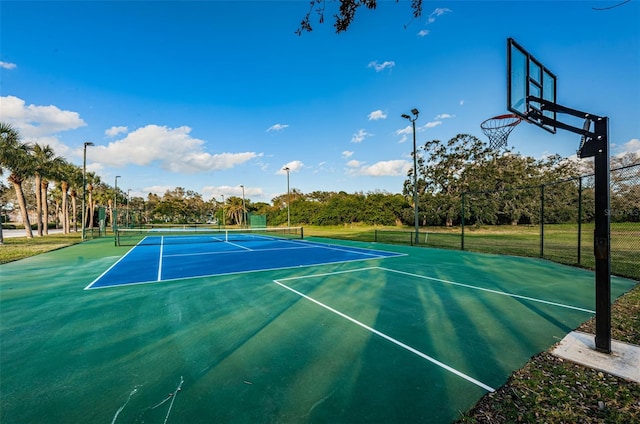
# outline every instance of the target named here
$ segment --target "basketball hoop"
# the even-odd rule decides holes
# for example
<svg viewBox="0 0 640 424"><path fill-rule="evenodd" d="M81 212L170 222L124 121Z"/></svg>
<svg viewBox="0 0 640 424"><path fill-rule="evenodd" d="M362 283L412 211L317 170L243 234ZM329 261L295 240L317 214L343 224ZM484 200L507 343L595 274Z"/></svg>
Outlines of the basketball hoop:
<svg viewBox="0 0 640 424"><path fill-rule="evenodd" d="M489 139L489 145L492 150L498 150L506 146L508 137L511 132L522 120L522 118L515 114L505 114L490 118L481 123L481 128L483 132Z"/></svg>

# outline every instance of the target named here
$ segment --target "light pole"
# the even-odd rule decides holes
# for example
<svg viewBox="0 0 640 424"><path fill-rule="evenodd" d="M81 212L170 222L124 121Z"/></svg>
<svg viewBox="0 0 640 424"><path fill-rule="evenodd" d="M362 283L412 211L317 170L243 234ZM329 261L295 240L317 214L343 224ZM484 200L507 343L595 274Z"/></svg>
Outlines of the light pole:
<svg viewBox="0 0 640 424"><path fill-rule="evenodd" d="M291 227L290 218L290 202L291 204L290 197L290 183L289 185L290 179L290 168L288 167L284 167L283 170L286 171L287 175L287 197L288 195L287 204L287 221L289 229Z"/></svg>
<svg viewBox="0 0 640 424"><path fill-rule="evenodd" d="M117 228L117 201L118 185L117 187L118 178L122 177L118 175L119 176L115 176L115 190L114 201L113 222L113 227L114 233L116 232Z"/></svg>
<svg viewBox="0 0 640 424"><path fill-rule="evenodd" d="M82 210L82 240L84 241L86 237L86 233L85 229L86 225L86 208L85 204L86 200L86 156L87 146L94 146L94 143L90 142L84 142L83 163L83 187ZM48 225L46 221L44 225ZM47 221L49 220L44 220Z"/></svg>
<svg viewBox="0 0 640 424"><path fill-rule="evenodd" d="M126 207L126 225L128 228L129 224L129 211L130 197L130 193L131 189L129 189L127 190Z"/></svg>
<svg viewBox="0 0 640 424"><path fill-rule="evenodd" d="M413 164L414 190L413 197L414 203L414 207L415 239L416 246L419 242L419 222L418 199L417 174L417 163L416 140L416 134L415 121L417 120L419 111L415 108L410 111L414 116L412 119L408 114L403 114L400 116L412 122L413 136L413 158L414 166Z"/></svg>
<svg viewBox="0 0 640 424"><path fill-rule="evenodd" d="M243 212L242 219L243 223L242 227L246 227L246 217L245 198L245 194L244 185L240 185L240 186L242 189L242 200Z"/></svg>

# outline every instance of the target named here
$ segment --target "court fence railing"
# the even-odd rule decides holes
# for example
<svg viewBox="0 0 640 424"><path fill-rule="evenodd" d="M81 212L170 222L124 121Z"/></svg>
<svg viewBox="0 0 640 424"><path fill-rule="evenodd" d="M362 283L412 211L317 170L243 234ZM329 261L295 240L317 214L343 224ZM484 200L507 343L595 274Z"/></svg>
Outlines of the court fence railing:
<svg viewBox="0 0 640 424"><path fill-rule="evenodd" d="M372 241L384 243L413 245L542 258L556 262L591 269L595 267L593 248L594 220L595 213L594 174L590 174L564 180L537 185L485 192L466 192L462 194L460 208L461 214L460 225L452 228L438 228L420 229L417 244L414 230L375 230ZM611 268L613 274L640 280L640 163L612 169L610 173L610 208L608 212L611 224Z"/></svg>

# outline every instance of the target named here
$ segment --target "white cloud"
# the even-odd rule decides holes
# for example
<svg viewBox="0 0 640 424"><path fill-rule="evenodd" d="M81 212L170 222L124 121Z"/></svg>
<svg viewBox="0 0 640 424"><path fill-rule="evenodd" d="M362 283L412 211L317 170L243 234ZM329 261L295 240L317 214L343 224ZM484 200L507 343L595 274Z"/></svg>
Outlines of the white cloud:
<svg viewBox="0 0 640 424"><path fill-rule="evenodd" d="M143 190L146 194L144 196L145 198L147 194L152 193L161 196L165 194L168 191L174 190L176 188L175 186L165 185L153 185L155 186L144 187Z"/></svg>
<svg viewBox="0 0 640 424"><path fill-rule="evenodd" d="M0 68L11 70L17 68L17 65L14 63L7 62L3 61L0 61Z"/></svg>
<svg viewBox="0 0 640 424"><path fill-rule="evenodd" d="M374 68L376 72L380 72L388 68L392 68L396 65L394 61L385 61L381 64L376 61L371 61L368 65L367 67L372 68Z"/></svg>
<svg viewBox="0 0 640 424"><path fill-rule="evenodd" d="M58 132L75 129L86 125L77 112L62 110L55 106L51 105L47 106L27 105L25 101L15 96L5 96L0 98L0 119L10 123L19 130L22 137L27 141L42 143L37 138L51 136Z"/></svg>
<svg viewBox="0 0 640 424"><path fill-rule="evenodd" d="M444 119L448 119L453 118L456 116L454 115L449 114L443 113L445 114L440 114L435 117L436 120Z"/></svg>
<svg viewBox="0 0 640 424"><path fill-rule="evenodd" d="M285 129L289 127L289 125L287 124L279 124L279 123L273 125L266 130L266 132L271 132L273 131L278 132Z"/></svg>
<svg viewBox="0 0 640 424"><path fill-rule="evenodd" d="M395 134L402 137L400 138L401 139L397 142L402 143L406 142L409 138L407 137L413 133L413 129L411 124L406 127L401 129L396 130Z"/></svg>
<svg viewBox="0 0 640 424"><path fill-rule="evenodd" d="M220 203L222 200L222 194L226 199L231 196L242 197L243 193L243 189L240 185L232 186L222 185L224 186L204 186L201 190L204 199L214 199ZM264 193L262 189L258 187L252 187L244 186L244 192L245 198L263 197Z"/></svg>
<svg viewBox="0 0 640 424"><path fill-rule="evenodd" d="M413 133L413 128L411 124L405 127L395 131L396 136L401 136L399 143L405 143ZM422 132L427 129L435 127L442 124L442 121L431 121L422 126L416 126L416 133Z"/></svg>
<svg viewBox="0 0 640 424"><path fill-rule="evenodd" d="M357 133L353 134L351 141L351 142L356 143L360 143L367 137L374 135L369 133L365 130L364 129L360 129Z"/></svg>
<svg viewBox="0 0 640 424"><path fill-rule="evenodd" d="M298 160L293 161L289 162L281 167L276 173L276 175L281 175L285 174L286 176L286 170L285 172L284 168L289 168L289 172L296 172L304 168L304 163Z"/></svg>
<svg viewBox="0 0 640 424"><path fill-rule="evenodd" d="M635 138L623 144L622 148L618 156L622 156L627 153L632 153L638 156L640 156L640 139Z"/></svg>
<svg viewBox="0 0 640 424"><path fill-rule="evenodd" d="M400 160L392 160L388 161L381 161L369 166L361 166L357 168L348 170L347 173L351 175L359 175L379 177L384 176L397 176L406 175L411 166L410 161ZM351 162L357 162L356 160Z"/></svg>
<svg viewBox="0 0 640 424"><path fill-rule="evenodd" d="M109 137L114 137L122 133L126 133L129 129L125 126L115 126L105 130L105 135Z"/></svg>
<svg viewBox="0 0 640 424"><path fill-rule="evenodd" d="M348 162L347 161L346 166L347 166L351 168L357 168L361 166L361 162L357 160L352 160Z"/></svg>
<svg viewBox="0 0 640 424"><path fill-rule="evenodd" d="M433 121L429 122L422 127L418 129L417 130L417 131L421 131L425 129L432 128L442 124L442 122L440 121Z"/></svg>
<svg viewBox="0 0 640 424"><path fill-rule="evenodd" d="M342 157L345 159L350 158L354 153L353 151L349 151L347 150L342 152Z"/></svg>
<svg viewBox="0 0 640 424"><path fill-rule="evenodd" d="M420 31L416 34L421 37L427 36L430 32L431 31L427 30L424 29Z"/></svg>
<svg viewBox="0 0 640 424"><path fill-rule="evenodd" d="M91 149L92 157L97 157L99 163L119 167L131 164L141 166L146 166L156 162L164 169L172 172L189 174L193 173L214 171L232 168L262 155L254 152L209 154L203 150L204 141L190 136L191 128L184 126L176 128L169 128L165 126L147 125L128 134L123 139L112 142L105 146L96 146Z"/></svg>
<svg viewBox="0 0 640 424"><path fill-rule="evenodd" d="M413 129L412 125L409 125L404 128L396 130L396 135L408 135L412 134L413 130Z"/></svg>
<svg viewBox="0 0 640 424"><path fill-rule="evenodd" d="M387 113L386 113L381 110L374 110L376 111L372 111L368 116L368 119L371 120L375 120L386 119L387 117Z"/></svg>
<svg viewBox="0 0 640 424"><path fill-rule="evenodd" d="M452 12L453 11L447 8L437 8L429 15L428 19L428 23L430 24L434 22L435 22L436 18L446 13Z"/></svg>

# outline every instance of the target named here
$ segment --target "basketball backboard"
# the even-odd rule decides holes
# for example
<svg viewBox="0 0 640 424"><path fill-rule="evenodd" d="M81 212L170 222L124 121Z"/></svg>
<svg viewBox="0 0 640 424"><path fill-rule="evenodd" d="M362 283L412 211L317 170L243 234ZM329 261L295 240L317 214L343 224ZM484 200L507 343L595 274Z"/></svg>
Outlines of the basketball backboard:
<svg viewBox="0 0 640 424"><path fill-rule="evenodd" d="M541 122L540 115L556 121L556 112L547 110L541 110L540 102L530 100L530 96L542 99L556 104L556 76L546 68L542 64L511 38L507 39L507 106L508 110L528 121L535 124L552 133L556 133L556 126Z"/></svg>

